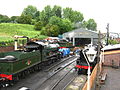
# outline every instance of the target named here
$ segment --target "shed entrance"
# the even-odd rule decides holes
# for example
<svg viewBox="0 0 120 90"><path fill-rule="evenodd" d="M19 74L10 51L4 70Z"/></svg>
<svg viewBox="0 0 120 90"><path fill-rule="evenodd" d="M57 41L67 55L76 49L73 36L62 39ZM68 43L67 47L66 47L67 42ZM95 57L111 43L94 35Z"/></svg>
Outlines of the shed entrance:
<svg viewBox="0 0 120 90"><path fill-rule="evenodd" d="M80 46L80 45L84 46L86 44L90 44L91 43L91 39L89 38L75 38L75 46Z"/></svg>

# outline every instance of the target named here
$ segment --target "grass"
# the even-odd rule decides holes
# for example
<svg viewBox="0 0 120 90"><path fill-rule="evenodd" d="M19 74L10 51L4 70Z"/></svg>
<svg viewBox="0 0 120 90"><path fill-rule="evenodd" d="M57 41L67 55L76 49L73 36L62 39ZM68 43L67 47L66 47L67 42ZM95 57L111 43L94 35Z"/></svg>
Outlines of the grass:
<svg viewBox="0 0 120 90"><path fill-rule="evenodd" d="M27 36L31 38L35 37L42 38L40 39L47 37L43 35L40 35L40 31L36 31L34 28L34 25L22 24L7 23L0 23L0 41L5 41L14 40L13 36L14 38L14 35L25 36Z"/></svg>

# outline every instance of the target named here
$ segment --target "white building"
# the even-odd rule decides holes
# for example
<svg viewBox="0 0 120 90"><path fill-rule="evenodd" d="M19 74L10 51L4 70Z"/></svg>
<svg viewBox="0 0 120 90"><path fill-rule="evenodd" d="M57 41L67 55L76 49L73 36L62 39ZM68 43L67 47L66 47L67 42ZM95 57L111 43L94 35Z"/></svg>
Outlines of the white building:
<svg viewBox="0 0 120 90"><path fill-rule="evenodd" d="M73 42L73 46L79 45L92 44L97 44L98 42L98 33L94 31L88 30L81 28L77 29L76 29L72 31L64 33L63 36L63 38L67 39Z"/></svg>

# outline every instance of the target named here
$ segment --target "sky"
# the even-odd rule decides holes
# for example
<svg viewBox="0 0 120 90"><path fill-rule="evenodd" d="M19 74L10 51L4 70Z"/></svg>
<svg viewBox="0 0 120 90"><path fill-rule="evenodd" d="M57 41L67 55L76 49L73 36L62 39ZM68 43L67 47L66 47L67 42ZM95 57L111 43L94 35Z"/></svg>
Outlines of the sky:
<svg viewBox="0 0 120 90"><path fill-rule="evenodd" d="M80 11L84 16L84 18L86 21L90 19L91 18L92 18L96 21L97 25L97 30L100 30L102 32L107 32L106 27L108 22L109 24L109 31L111 32L120 33L120 4L120 0L0 0L0 14L6 15L9 16L20 16L24 8L25 8L29 5L32 5L36 7L39 11L43 10L45 6L50 5L52 8L54 5L58 5L62 7L63 8L69 7L73 9L74 10Z"/></svg>

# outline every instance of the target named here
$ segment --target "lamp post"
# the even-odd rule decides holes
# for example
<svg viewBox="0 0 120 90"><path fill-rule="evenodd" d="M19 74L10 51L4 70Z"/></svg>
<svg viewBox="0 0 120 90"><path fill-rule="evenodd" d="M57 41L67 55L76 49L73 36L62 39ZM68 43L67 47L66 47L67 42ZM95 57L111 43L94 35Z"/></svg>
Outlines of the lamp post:
<svg viewBox="0 0 120 90"><path fill-rule="evenodd" d="M110 44L108 43L109 35L109 23L108 23L106 28L107 30L107 41L106 45Z"/></svg>

